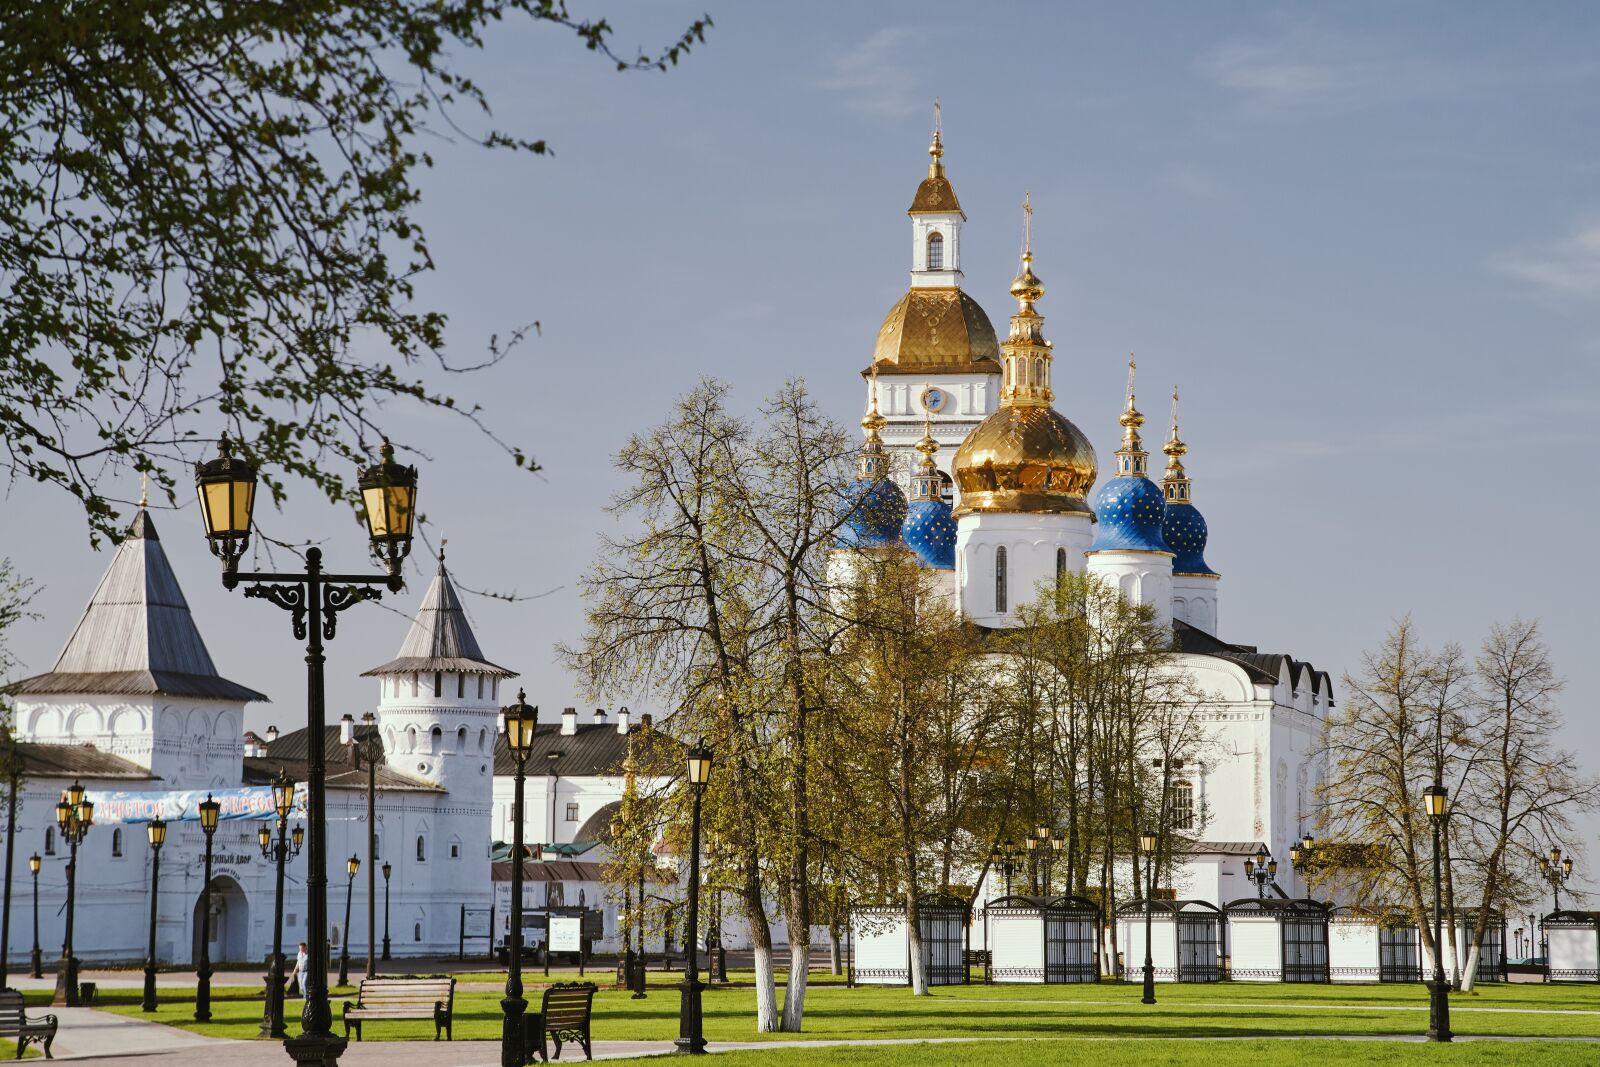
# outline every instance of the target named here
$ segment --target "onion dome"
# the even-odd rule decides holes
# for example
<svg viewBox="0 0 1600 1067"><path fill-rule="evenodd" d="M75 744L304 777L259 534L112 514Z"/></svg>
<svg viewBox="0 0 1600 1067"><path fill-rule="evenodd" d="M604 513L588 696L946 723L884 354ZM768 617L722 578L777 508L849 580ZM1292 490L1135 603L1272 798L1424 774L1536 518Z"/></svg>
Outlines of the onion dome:
<svg viewBox="0 0 1600 1067"><path fill-rule="evenodd" d="M840 546L854 548L876 548L898 543L907 511L906 499L901 489L888 475L888 457L883 448L880 434L887 421L878 411L875 374L870 410L861 423L866 436L858 461L858 477L845 490L845 518L837 536Z"/></svg>
<svg viewBox="0 0 1600 1067"><path fill-rule="evenodd" d="M1033 306L1044 294L1044 286L1033 272L1031 250L1026 239L1022 269L1010 288L1020 307L1011 318L1008 340L1001 346L1003 371L1000 406L966 437L954 458L954 476L962 495L954 516L975 512L1028 513L1091 513L1084 498L1096 479L1097 463L1094 450L1084 433L1051 407L1050 371L1053 359L1050 342L1042 338L1042 317ZM1025 215L1031 222L1031 208L1025 203Z"/></svg>
<svg viewBox="0 0 1600 1067"><path fill-rule="evenodd" d="M1191 501L1191 483L1181 462L1188 449L1178 436L1178 392L1175 387L1173 394L1171 435L1163 448L1168 460L1162 486L1165 500L1162 530L1164 540L1174 553L1173 570L1175 575L1217 576L1206 562L1203 555L1208 539L1208 528L1203 516Z"/></svg>
<svg viewBox="0 0 1600 1067"><path fill-rule="evenodd" d="M944 499L943 482L934 461L938 446L931 433L931 421L925 413L924 435L914 446L922 457L911 483L910 501L902 531L902 539L924 565L932 569L953 570L955 566L955 544L957 527L951 513L951 505Z"/></svg>
<svg viewBox="0 0 1600 1067"><path fill-rule="evenodd" d="M1135 406L1134 385L1135 361L1130 357L1127 402L1119 421L1125 431L1118 451L1116 476L1102 487L1095 497L1096 536L1088 552L1111 550L1166 553L1171 551L1163 537L1164 503L1163 490L1147 477L1148 453L1143 450L1138 430L1145 420Z"/></svg>

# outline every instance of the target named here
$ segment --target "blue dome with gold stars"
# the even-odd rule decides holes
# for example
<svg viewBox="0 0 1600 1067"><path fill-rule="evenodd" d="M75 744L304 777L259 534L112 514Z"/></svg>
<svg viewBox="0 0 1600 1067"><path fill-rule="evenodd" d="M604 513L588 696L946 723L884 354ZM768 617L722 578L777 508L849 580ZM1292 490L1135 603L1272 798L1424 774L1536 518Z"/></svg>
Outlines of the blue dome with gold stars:
<svg viewBox="0 0 1600 1067"><path fill-rule="evenodd" d="M1175 554L1173 568L1174 574L1216 575L1202 556L1208 540L1208 526L1199 511L1192 503L1173 503L1165 504L1162 531L1166 543Z"/></svg>
<svg viewBox="0 0 1600 1067"><path fill-rule="evenodd" d="M906 545L913 550L923 564L931 569L953 570L955 566L955 544L957 525L953 518L951 504L939 499L916 499L909 504L906 519L902 529L902 537Z"/></svg>
<svg viewBox="0 0 1600 1067"><path fill-rule="evenodd" d="M899 543L902 526L907 516L907 503L903 491L892 479L882 476L864 476L851 483L846 492L846 514L844 524L839 528L837 539L841 546L851 548L876 548Z"/></svg>
<svg viewBox="0 0 1600 1067"><path fill-rule="evenodd" d="M1126 550L1164 552L1172 551L1163 535L1165 505L1162 490L1157 484L1142 476L1115 477L1104 484L1096 495L1094 505L1097 521L1095 539L1087 551Z"/></svg>

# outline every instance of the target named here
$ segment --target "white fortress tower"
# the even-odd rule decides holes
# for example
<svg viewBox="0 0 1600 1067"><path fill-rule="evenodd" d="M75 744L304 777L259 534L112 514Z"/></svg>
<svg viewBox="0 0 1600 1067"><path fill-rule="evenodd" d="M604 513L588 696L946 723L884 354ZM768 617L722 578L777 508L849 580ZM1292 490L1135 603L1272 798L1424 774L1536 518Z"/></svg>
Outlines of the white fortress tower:
<svg viewBox="0 0 1600 1067"><path fill-rule="evenodd" d="M1127 401L1119 421L1124 431L1114 477L1102 486L1095 498L1096 536L1087 553L1086 570L1119 591L1128 604L1153 607L1157 625L1169 627L1172 617L1173 556L1162 535L1165 510L1163 490L1147 478L1148 453L1144 449L1138 432L1145 419L1136 408L1134 390L1135 361L1130 356Z"/></svg>
<svg viewBox="0 0 1600 1067"><path fill-rule="evenodd" d="M1084 498L1096 478L1096 454L1084 434L1051 406L1052 347L1042 334L1042 316L1034 309L1045 288L1032 269L1031 243L1027 235L1032 209L1025 201L1025 233L1022 269L1009 290L1018 302L1002 352L1003 370L1000 404L962 443L953 462L960 495L956 509L956 583L964 612L982 626L1015 626L1017 606L1035 599L1038 586L1064 572L1083 570L1083 554L1092 541L1091 512Z"/></svg>

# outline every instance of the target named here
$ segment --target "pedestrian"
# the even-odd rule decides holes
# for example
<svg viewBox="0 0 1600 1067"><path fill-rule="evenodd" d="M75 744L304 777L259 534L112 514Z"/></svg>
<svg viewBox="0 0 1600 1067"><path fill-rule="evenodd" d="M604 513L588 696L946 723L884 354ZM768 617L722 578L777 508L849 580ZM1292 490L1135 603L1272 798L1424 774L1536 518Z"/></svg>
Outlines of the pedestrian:
<svg viewBox="0 0 1600 1067"><path fill-rule="evenodd" d="M287 994L291 997L303 997L303 981L307 974L309 960L306 942L299 942L296 961L292 972Z"/></svg>

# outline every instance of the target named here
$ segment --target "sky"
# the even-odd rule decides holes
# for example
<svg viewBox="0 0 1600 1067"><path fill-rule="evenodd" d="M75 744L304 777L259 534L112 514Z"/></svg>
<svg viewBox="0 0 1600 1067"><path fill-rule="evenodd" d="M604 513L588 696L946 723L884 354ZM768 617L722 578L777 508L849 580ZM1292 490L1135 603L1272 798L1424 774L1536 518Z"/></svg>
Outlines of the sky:
<svg viewBox="0 0 1600 1067"><path fill-rule="evenodd" d="M438 271L419 285L419 300L449 314L452 359L469 364L498 336L537 320L541 331L488 372L432 375L543 464L539 475L519 473L459 420L393 407L394 435L422 445L420 502L462 585L537 598L467 601L485 655L520 672L531 704L649 708L643 693L583 694L552 652L582 634L579 588L620 483L610 461L629 433L655 423L702 374L724 378L750 408L787 377L802 376L832 414L854 423L878 325L908 284L910 197L925 170L933 98L942 100L947 172L965 209L964 285L1003 329L1020 237L1020 201L1029 192L1058 409L1088 433L1104 461L1115 451L1127 353L1138 353L1143 408L1160 427L1171 386L1180 385L1195 500L1211 526L1208 560L1221 574L1221 636L1305 659L1339 677L1406 612L1430 642L1475 645L1495 619L1538 618L1567 687L1565 742L1600 772L1592 699L1600 674L1590 641L1596 585L1575 535L1600 526L1600 496L1581 482L1600 437L1600 8L1580 3L1121 4L602 2L573 10L611 19L620 51L665 44L705 9L716 22L706 41L669 73L619 73L557 29L507 20L458 63L489 92L495 127L551 144L549 158L488 152L450 135L432 138L421 213ZM222 590L191 500L154 518L220 673L274 697L247 717L254 728L303 722L302 657L284 613ZM6 497L0 551L39 583L41 619L14 634L25 674L48 670L110 557L92 551L72 500L15 484ZM346 614L328 654L331 714L373 706L377 687L358 673L393 656L433 566L424 560L406 592ZM332 567L363 565L364 538L352 519L304 491L280 514L257 514L276 537L320 539Z"/></svg>

